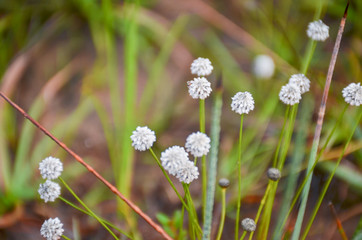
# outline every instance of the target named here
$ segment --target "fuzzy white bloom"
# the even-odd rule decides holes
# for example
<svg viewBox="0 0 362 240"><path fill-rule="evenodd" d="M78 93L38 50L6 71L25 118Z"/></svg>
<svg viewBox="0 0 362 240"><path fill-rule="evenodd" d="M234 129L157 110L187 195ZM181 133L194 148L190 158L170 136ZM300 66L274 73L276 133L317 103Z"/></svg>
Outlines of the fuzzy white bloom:
<svg viewBox="0 0 362 240"><path fill-rule="evenodd" d="M200 76L206 76L210 75L213 69L213 67L210 60L207 58L203 58L199 57L192 62L190 69L191 69L191 73Z"/></svg>
<svg viewBox="0 0 362 240"><path fill-rule="evenodd" d="M161 158L160 158L162 165L169 173L170 174L175 176L180 166L184 164L185 161L189 161L188 155L184 148L179 146L172 146L167 149L163 152L161 154Z"/></svg>
<svg viewBox="0 0 362 240"><path fill-rule="evenodd" d="M272 77L274 73L275 67L274 61L273 60L270 56L266 55L260 55L256 56L253 62L253 70L254 74L257 78L268 79Z"/></svg>
<svg viewBox="0 0 362 240"><path fill-rule="evenodd" d="M241 224L244 230L248 232L254 232L256 229L256 225L254 220L249 218L246 218L242 220Z"/></svg>
<svg viewBox="0 0 362 240"><path fill-rule="evenodd" d="M179 181L187 184L191 183L193 181L198 178L199 174L198 169L194 164L193 162L189 161L184 161L178 168L176 172L176 179L177 177Z"/></svg>
<svg viewBox="0 0 362 240"><path fill-rule="evenodd" d="M288 105L293 105L297 103L301 100L301 94L300 87L294 84L289 83L286 85L282 86L281 90L279 94L279 97L282 102Z"/></svg>
<svg viewBox="0 0 362 240"><path fill-rule="evenodd" d="M51 156L46 158L39 163L39 168L41 176L42 174L43 179L50 179L50 180L58 178L61 174L63 170L63 165L61 161L57 158L51 157Z"/></svg>
<svg viewBox="0 0 362 240"><path fill-rule="evenodd" d="M138 126L131 136L132 144L132 145L135 149L140 151L144 151L152 147L153 144L156 140L155 132L151 130L146 126L142 127Z"/></svg>
<svg viewBox="0 0 362 240"><path fill-rule="evenodd" d="M63 226L63 225L59 219L57 217L53 219L51 218L47 219L49 220L44 221L43 225L41 226L40 233L42 236L48 240L56 240L60 239L64 231Z"/></svg>
<svg viewBox="0 0 362 240"><path fill-rule="evenodd" d="M232 111L234 111L239 114L247 114L252 110L254 109L254 100L252 96L249 92L238 92L232 97L232 101L231 105Z"/></svg>
<svg viewBox="0 0 362 240"><path fill-rule="evenodd" d="M187 136L185 147L187 151L191 153L194 157L201 157L208 154L210 147L210 138L204 133L198 132L190 134L188 137Z"/></svg>
<svg viewBox="0 0 362 240"><path fill-rule="evenodd" d="M289 82L290 83L294 84L300 87L301 94L302 94L309 91L310 87L310 80L303 74L295 74L290 77Z"/></svg>
<svg viewBox="0 0 362 240"><path fill-rule="evenodd" d="M360 106L362 103L362 86L359 84L361 83L352 83L350 84L342 90L342 94L344 98L347 103L353 106Z"/></svg>
<svg viewBox="0 0 362 240"><path fill-rule="evenodd" d="M54 202L59 196L61 192L61 188L59 184L51 181L52 180L45 180L47 181L43 184L40 184L39 186L38 193L40 194L40 198L44 200L46 202Z"/></svg>
<svg viewBox="0 0 362 240"><path fill-rule="evenodd" d="M211 83L205 78L203 77L199 77L187 82L188 86L188 90L190 95L193 99L204 99L208 97L212 91L211 87Z"/></svg>
<svg viewBox="0 0 362 240"><path fill-rule="evenodd" d="M329 27L320 20L316 20L318 21L310 22L308 26L307 33L308 37L316 41L325 41L329 36Z"/></svg>

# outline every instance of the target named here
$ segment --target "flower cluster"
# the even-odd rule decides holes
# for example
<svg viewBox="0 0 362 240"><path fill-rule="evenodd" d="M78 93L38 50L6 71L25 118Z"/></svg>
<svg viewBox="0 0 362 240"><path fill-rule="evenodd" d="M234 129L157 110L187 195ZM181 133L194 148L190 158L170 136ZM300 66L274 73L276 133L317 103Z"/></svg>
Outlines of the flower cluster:
<svg viewBox="0 0 362 240"><path fill-rule="evenodd" d="M63 226L63 225L59 219L57 218L52 219L52 218L47 219L49 220L44 221L43 225L41 227L40 232L41 236L42 236L48 240L56 240L60 239L64 231Z"/></svg>
<svg viewBox="0 0 362 240"><path fill-rule="evenodd" d="M130 137L132 141L132 145L135 149L140 151L144 151L152 147L153 144L156 140L155 132L151 130L146 126L142 127L138 126L136 129Z"/></svg>
<svg viewBox="0 0 362 240"><path fill-rule="evenodd" d="M307 33L308 37L316 41L325 41L329 36L329 27L322 22L321 20L316 20L318 21L310 22L308 26Z"/></svg>
<svg viewBox="0 0 362 240"><path fill-rule="evenodd" d="M210 60L206 58L203 58L199 57L199 58L193 61L191 65L191 74L195 74L199 77L197 77L192 80L187 82L188 88L189 93L192 98L197 99L204 99L208 97L212 91L211 84L205 77L206 76L210 75L213 69L213 67Z"/></svg>
<svg viewBox="0 0 362 240"><path fill-rule="evenodd" d="M59 184L55 182L51 181L52 180L58 178L61 174L63 170L63 165L61 161L57 158L51 157L51 156L46 158L39 163L39 168L41 176L42 174L43 179L47 179L45 183L39 185L38 193L39 193L41 199L42 199L46 202L51 201L49 202L54 202L59 196L61 192L61 188Z"/></svg>
<svg viewBox="0 0 362 240"><path fill-rule="evenodd" d="M187 137L185 147L187 151L191 153L194 157L201 157L205 155L209 152L210 148L210 138L205 134L200 132L196 132L191 134Z"/></svg>
<svg viewBox="0 0 362 240"><path fill-rule="evenodd" d="M300 87L295 84L289 83L283 86L282 86L281 90L279 93L279 97L282 102L288 105L293 105L297 103L301 100L301 94Z"/></svg>
<svg viewBox="0 0 362 240"><path fill-rule="evenodd" d="M213 69L213 67L210 60L207 58L203 58L199 57L192 62L190 69L192 74L195 74L199 76L206 76L210 75Z"/></svg>
<svg viewBox="0 0 362 240"><path fill-rule="evenodd" d="M252 110L254 109L254 100L252 96L249 92L238 92L237 94L232 97L232 101L231 106L232 110L241 115L242 114L247 114Z"/></svg>
<svg viewBox="0 0 362 240"><path fill-rule="evenodd" d="M273 60L270 56L266 55L259 55L257 56L256 56L253 62L253 71L254 75L258 78L264 79L268 79L272 77L274 73L275 67L274 61Z"/></svg>
<svg viewBox="0 0 362 240"><path fill-rule="evenodd" d="M359 84L361 83L352 83L350 84L342 90L342 94L345 100L345 102L353 106L360 106L362 103L362 86Z"/></svg>
<svg viewBox="0 0 362 240"><path fill-rule="evenodd" d="M309 91L310 87L310 80L303 74L295 74L291 76L289 80L289 83L294 84L298 86L299 86L301 94L305 94L304 93Z"/></svg>
<svg viewBox="0 0 362 240"><path fill-rule="evenodd" d="M50 180L45 180L47 181L43 184L40 184L38 191L39 195L40 193L40 198L44 200L46 202L51 201L49 202L54 202L59 196L61 192L61 188L59 184L54 182Z"/></svg>

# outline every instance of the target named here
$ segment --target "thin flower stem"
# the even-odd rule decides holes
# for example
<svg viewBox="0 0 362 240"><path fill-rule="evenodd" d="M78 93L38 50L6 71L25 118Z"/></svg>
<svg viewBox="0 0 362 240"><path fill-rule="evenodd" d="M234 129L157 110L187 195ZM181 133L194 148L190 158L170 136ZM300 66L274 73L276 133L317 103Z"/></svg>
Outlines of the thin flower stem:
<svg viewBox="0 0 362 240"><path fill-rule="evenodd" d="M312 148L308 164L308 170L311 168L317 156L318 147L324 118L328 96L329 89L330 87L335 65L337 58L344 28L348 11L349 6L349 2L348 0L345 10L344 14L341 21L337 36L328 70L326 81L323 93L321 104L319 110L318 118L313 141ZM300 239L299 238L307 202L308 198L309 192L312 176L311 175L308 179L307 183L304 188L300 206L293 234L291 239L294 240Z"/></svg>
<svg viewBox="0 0 362 240"><path fill-rule="evenodd" d="M334 170L333 170L324 186L322 191L315 206L312 214L308 222L307 226L301 239L303 240L307 238L306 237L316 216L317 213L326 193L330 184L339 165L352 138L358 126L359 126L362 115L362 111L361 111L358 117L355 125L345 145L343 150L340 155L335 166Z"/></svg>
<svg viewBox="0 0 362 240"><path fill-rule="evenodd" d="M40 130L49 137L56 143L73 157L81 164L90 172L102 182L116 195L123 201L135 212L139 215L153 228L165 239L172 240L172 238L167 234L163 228L156 223L146 214L135 204L124 196L124 195L120 193L118 189L104 178L93 168L88 164L78 155L69 148L62 142L54 136L40 124L31 117L21 108L7 97L0 91L0 96L5 100L15 109L19 112Z"/></svg>
<svg viewBox="0 0 362 240"><path fill-rule="evenodd" d="M60 196L59 197L60 201L61 200L72 207L81 212L90 216L93 216L89 212L77 206L66 199ZM104 223L118 231L127 237L127 238L132 239L134 239L129 235L123 230L119 228L110 222L102 218L100 218Z"/></svg>
<svg viewBox="0 0 362 240"><path fill-rule="evenodd" d="M206 167L207 169L206 162L206 155L202 156L201 171L202 169L202 206L203 218L203 222L205 222L205 215L206 199L207 179L207 174ZM200 128L200 132L205 133L205 101L204 99L200 99L199 104L199 118L200 124L199 122Z"/></svg>
<svg viewBox="0 0 362 240"><path fill-rule="evenodd" d="M224 226L226 210L226 203L225 198L226 192L226 188L222 188L221 191L222 197L221 195L222 201L222 207L221 211L220 222L218 232L216 239L216 240L220 240L221 238Z"/></svg>
<svg viewBox="0 0 362 240"><path fill-rule="evenodd" d="M271 184L275 183L274 182L269 180L269 182L267 186L267 188L261 201L260 204L257 214L255 218L255 225L259 224L258 223L259 218L266 201L268 195L271 188ZM249 236L249 240L252 240L254 232L251 232Z"/></svg>
<svg viewBox="0 0 362 240"><path fill-rule="evenodd" d="M241 240L243 240L245 237L247 233L248 232L244 230L244 231L240 239Z"/></svg>
<svg viewBox="0 0 362 240"><path fill-rule="evenodd" d="M333 202L329 202L329 204L328 204L334 217L337 227L343 240L348 240L348 238L343 228L341 221L338 216L335 209L333 204L331 203Z"/></svg>
<svg viewBox="0 0 362 240"><path fill-rule="evenodd" d="M180 229L179 227L177 239L179 240L181 239L181 235L183 231L183 227L184 215L185 209L184 205L182 205L181 216Z"/></svg>
<svg viewBox="0 0 362 240"><path fill-rule="evenodd" d="M71 239L64 235L60 236L64 239L68 240L72 240Z"/></svg>
<svg viewBox="0 0 362 240"><path fill-rule="evenodd" d="M244 114L242 114L240 120L239 136L238 149L238 161L237 165L238 183L238 188L237 207L236 217L235 226L235 240L237 240L239 235L239 229L241 201L241 159L242 151L241 153L242 143L242 136L243 122Z"/></svg>
<svg viewBox="0 0 362 240"><path fill-rule="evenodd" d="M290 106L288 105L285 112L284 120L280 135L274 157L273 164L273 165L271 166L276 167L280 149L282 140L285 133L285 127L287 122L290 109Z"/></svg>
<svg viewBox="0 0 362 240"><path fill-rule="evenodd" d="M93 217L109 232L114 238L118 240L118 238L108 227L93 211L89 208L88 207L76 194L67 184L61 177L58 178L68 190L81 205L90 213L92 217Z"/></svg>
<svg viewBox="0 0 362 240"><path fill-rule="evenodd" d="M195 224L195 222L197 223L198 221L196 212L191 195L189 189L189 185L184 183L182 183L185 192L185 196L187 200L189 207L190 210L189 215L189 222L191 223L190 228L191 226L190 232L192 232L191 236L193 240L195 238L197 227L198 224Z"/></svg>

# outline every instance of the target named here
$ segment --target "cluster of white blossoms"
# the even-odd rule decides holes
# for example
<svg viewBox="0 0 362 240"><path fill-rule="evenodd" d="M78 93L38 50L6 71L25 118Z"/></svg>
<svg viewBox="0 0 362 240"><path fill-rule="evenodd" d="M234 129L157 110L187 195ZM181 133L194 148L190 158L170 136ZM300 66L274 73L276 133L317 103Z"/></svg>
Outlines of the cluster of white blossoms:
<svg viewBox="0 0 362 240"><path fill-rule="evenodd" d="M138 126L131 136L132 144L132 145L136 150L143 151L147 150L152 147L153 144L156 140L155 132L151 130L146 126L142 127Z"/></svg>
<svg viewBox="0 0 362 240"><path fill-rule="evenodd" d="M318 21L310 22L308 26L307 33L308 37L316 41L325 41L329 36L329 27L322 22L321 20L316 20Z"/></svg>
<svg viewBox="0 0 362 240"><path fill-rule="evenodd" d="M254 100L252 96L249 92L238 92L232 97L232 101L231 106L232 110L241 115L242 114L247 114L252 110L254 109Z"/></svg>
<svg viewBox="0 0 362 240"><path fill-rule="evenodd" d="M47 157L39 163L39 167L40 173L43 179L47 179L45 183L39 185L38 193L39 193L41 199L42 199L46 202L51 201L49 202L54 202L59 196L61 192L61 188L59 184L55 182L51 181L52 180L58 178L61 174L63 170L63 165L61 161L57 158L51 157Z"/></svg>
<svg viewBox="0 0 362 240"><path fill-rule="evenodd" d="M40 230L40 232L41 236L42 236L48 240L56 240L60 239L64 231L63 226L63 225L59 219L57 218L52 219L52 218L47 219L49 220L44 221L44 222Z"/></svg>
<svg viewBox="0 0 362 240"><path fill-rule="evenodd" d="M310 87L310 80L303 74L295 74L290 77L289 82L290 83L294 84L300 87L301 94L305 94L304 93L309 91Z"/></svg>
<svg viewBox="0 0 362 240"><path fill-rule="evenodd" d="M361 83L352 83L350 84L342 90L342 94L346 103L353 106L360 106L362 103L362 86L359 84Z"/></svg>
<svg viewBox="0 0 362 240"><path fill-rule="evenodd" d="M194 157L201 157L205 155L209 152L211 146L210 145L210 138L204 133L198 132L190 134L188 137L187 136L185 147L187 151L191 153Z"/></svg>
<svg viewBox="0 0 362 240"><path fill-rule="evenodd" d="M274 61L273 60L270 56L266 55L259 55L257 56L256 56L253 62L253 71L254 75L258 78L264 79L268 79L272 77L274 73L275 67Z"/></svg>
<svg viewBox="0 0 362 240"><path fill-rule="evenodd" d="M242 229L243 227L244 231L250 232L254 232L256 229L256 224L254 220L249 218L246 218L241 221Z"/></svg>
<svg viewBox="0 0 362 240"><path fill-rule="evenodd" d="M281 90L279 94L279 97L282 102L288 105L293 105L297 103L299 103L302 98L302 94L309 91L310 87L310 80L303 74L295 74L290 77L288 84L282 86Z"/></svg>
<svg viewBox="0 0 362 240"><path fill-rule="evenodd" d="M199 58L193 61L191 65L191 74L195 74L199 77L197 77L192 80L187 82L188 87L188 91L191 97L195 99L204 99L208 97L212 91L211 84L205 77L206 76L210 75L213 69L213 67L210 60L206 58L203 58L199 57Z"/></svg>

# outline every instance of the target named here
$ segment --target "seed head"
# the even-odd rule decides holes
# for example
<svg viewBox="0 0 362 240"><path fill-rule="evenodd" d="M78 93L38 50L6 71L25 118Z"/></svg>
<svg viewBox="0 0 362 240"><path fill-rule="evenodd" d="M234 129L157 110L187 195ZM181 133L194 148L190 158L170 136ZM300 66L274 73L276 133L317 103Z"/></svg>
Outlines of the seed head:
<svg viewBox="0 0 362 240"><path fill-rule="evenodd" d="M270 56L266 55L259 55L254 59L253 66L253 71L256 77L259 78L264 79L268 79L272 77L274 73L275 67L274 61L273 60Z"/></svg>
<svg viewBox="0 0 362 240"><path fill-rule="evenodd" d="M222 188L228 188L230 184L230 181L229 180L225 178L221 178L219 181L219 186Z"/></svg>
<svg viewBox="0 0 362 240"><path fill-rule="evenodd" d="M212 91L211 84L205 77L199 77L187 82L188 86L188 90L190 95L193 99L204 99L208 97Z"/></svg>
<svg viewBox="0 0 362 240"><path fill-rule="evenodd" d="M308 26L307 33L308 37L316 41L325 41L329 36L329 27L322 22L321 20L316 20L318 21L310 22Z"/></svg>
<svg viewBox="0 0 362 240"><path fill-rule="evenodd" d="M169 173L170 174L175 176L177 174L177 170L182 166L184 161L189 161L188 155L184 148L179 146L172 146L167 149L163 152L161 154L161 158L160 158L162 165Z"/></svg>
<svg viewBox="0 0 362 240"><path fill-rule="evenodd" d="M248 232L254 232L256 229L256 225L254 220L249 218L246 218L242 220L241 224L243 229Z"/></svg>
<svg viewBox="0 0 362 240"><path fill-rule="evenodd" d="M181 182L188 184L197 179L199 174L198 169L194 164L193 162L189 161L183 161L182 164L181 163L176 171L176 178Z"/></svg>
<svg viewBox="0 0 362 240"><path fill-rule="evenodd" d="M362 103L362 86L359 84L361 83L352 83L350 84L342 90L342 94L344 98L347 103L353 106L360 106Z"/></svg>
<svg viewBox="0 0 362 240"><path fill-rule="evenodd" d="M302 94L309 91L310 87L310 80L303 74L295 74L291 76L289 80L289 83L294 84L300 87L301 94Z"/></svg>
<svg viewBox="0 0 362 240"><path fill-rule="evenodd" d="M191 73L200 76L206 76L210 75L213 69L213 67L210 60L207 58L203 58L199 57L192 62L190 69L191 69Z"/></svg>
<svg viewBox="0 0 362 240"><path fill-rule="evenodd" d="M46 182L42 184L39 185L38 193L40 194L40 198L44 200L46 202L54 202L59 196L61 192L61 188L59 184L51 181L52 180L46 180Z"/></svg>
<svg viewBox="0 0 362 240"><path fill-rule="evenodd" d="M234 111L239 114L247 114L252 110L254 109L254 100L252 96L249 92L238 92L232 97L232 101L231 105L232 111Z"/></svg>
<svg viewBox="0 0 362 240"><path fill-rule="evenodd" d="M51 157L51 156L46 158L39 163L39 168L41 176L42 174L43 179L50 179L50 180L58 178L61 174L63 170L63 165L61 161L57 158Z"/></svg>
<svg viewBox="0 0 362 240"><path fill-rule="evenodd" d="M198 132L190 134L188 137L187 137L185 146L186 150L196 157L201 157L205 155L209 152L210 146L210 138L204 133Z"/></svg>
<svg viewBox="0 0 362 240"><path fill-rule="evenodd" d="M59 240L62 235L64 231L63 226L63 225L59 219L57 217L53 219L51 218L47 219L49 220L44 221L43 225L41 227L40 232L41 236L42 236L48 240Z"/></svg>
<svg viewBox="0 0 362 240"><path fill-rule="evenodd" d="M275 181L279 180L281 176L281 173L279 169L275 168L269 168L267 171L267 175L270 180Z"/></svg>
<svg viewBox="0 0 362 240"><path fill-rule="evenodd" d="M132 141L132 145L135 149L140 151L144 151L152 147L153 144L156 140L155 132L151 130L146 126L142 127L138 126L136 129L130 137Z"/></svg>
<svg viewBox="0 0 362 240"><path fill-rule="evenodd" d="M279 94L279 97L282 102L288 105L293 105L297 103L301 100L301 94L300 87L294 84L289 83L286 85L282 86L281 90Z"/></svg>

